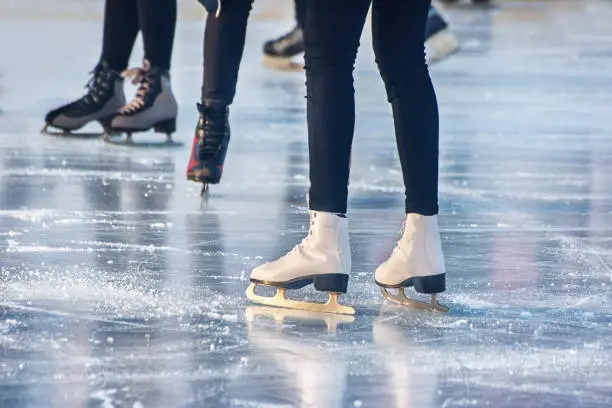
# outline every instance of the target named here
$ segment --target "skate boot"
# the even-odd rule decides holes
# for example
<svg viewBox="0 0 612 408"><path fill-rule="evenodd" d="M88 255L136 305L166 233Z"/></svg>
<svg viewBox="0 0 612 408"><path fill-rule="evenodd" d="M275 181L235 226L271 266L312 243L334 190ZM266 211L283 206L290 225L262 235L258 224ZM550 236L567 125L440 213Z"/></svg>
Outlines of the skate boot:
<svg viewBox="0 0 612 408"><path fill-rule="evenodd" d="M425 41L427 60L428 64L440 61L458 50L459 46L459 43L455 36L449 31L447 23L434 7L430 7L425 33L426 43Z"/></svg>
<svg viewBox="0 0 612 408"><path fill-rule="evenodd" d="M280 70L299 70L303 69L303 65L292 60L292 58L304 52L304 42L302 29L297 25L293 29L284 35L276 39L268 41L264 44L263 50L264 54L264 63L268 68Z"/></svg>
<svg viewBox="0 0 612 408"><path fill-rule="evenodd" d="M445 291L445 267L438 224L436 216L425 216L417 214L407 214L403 230L403 234L391 255L375 272L375 283L381 287L381 292L384 297L397 303L421 309L430 309L448 313L448 308L439 304L436 299L436 294ZM408 299L404 293L404 288L413 286L417 293L431 294L431 299L429 303ZM386 290L390 288L398 288L398 296L393 295Z"/></svg>
<svg viewBox="0 0 612 408"><path fill-rule="evenodd" d="M346 293L351 265L351 256L349 244L348 225L347 219L342 215L310 210L310 229L307 237L291 251L279 259L259 266L252 271L250 278L251 283L246 292L247 298L254 302L270 306L274 306L318 312L338 313L351 315L355 313L354 308L337 304L337 298L339 293ZM316 290L329 292L329 298L326 304L287 299L284 294L285 289L299 289L313 283ZM261 285L275 287L277 291L275 297L266 297L255 294L256 285Z"/></svg>
<svg viewBox="0 0 612 408"><path fill-rule="evenodd" d="M229 113L229 109L226 105L218 106L206 102L196 105L200 114L194 137L190 159L187 168L187 179L196 182L203 183L202 195L207 192L209 184L219 184L222 175L224 162L227 152L230 139L230 128L228 119Z"/></svg>
<svg viewBox="0 0 612 408"><path fill-rule="evenodd" d="M45 118L46 123L41 132L49 134L67 134L84 126L90 122L98 121L105 129L114 114L125 104L125 98L123 90L123 79L119 73L112 70L105 61L101 61L91 73L92 77L86 86L87 92L84 96L77 100L48 112ZM49 127L60 129L62 133L50 131Z"/></svg>
<svg viewBox="0 0 612 408"><path fill-rule="evenodd" d="M122 73L123 78L131 78L133 84L140 84L136 94L131 102L121 108L111 121L109 131L105 140L110 141L109 135L113 133L127 133L126 143L132 143L131 135L135 132L143 132L152 128L159 133L165 133L167 137L167 142L171 143L171 134L175 132L178 107L170 85L169 73L165 70L155 67L151 67L149 62L145 58L142 68L135 68L127 70Z"/></svg>

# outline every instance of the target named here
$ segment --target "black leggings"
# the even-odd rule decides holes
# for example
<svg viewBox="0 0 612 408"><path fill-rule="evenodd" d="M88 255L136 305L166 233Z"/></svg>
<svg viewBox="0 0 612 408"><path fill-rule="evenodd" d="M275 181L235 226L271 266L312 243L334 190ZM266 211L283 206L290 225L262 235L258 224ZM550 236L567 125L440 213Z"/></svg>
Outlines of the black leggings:
<svg viewBox="0 0 612 408"><path fill-rule="evenodd" d="M253 0L223 0L221 13L218 18L210 12L207 18L204 39L204 66L202 92L201 97L203 103L226 106L232 103L235 95L239 68L243 53L248 19Z"/></svg>
<svg viewBox="0 0 612 408"><path fill-rule="evenodd" d="M308 0L302 26L304 31L307 86L307 112L310 165L310 209L338 213L346 213L350 155L355 123L355 105L352 73L360 38L371 0ZM405 187L405 212L426 215L437 215L438 165L438 113L436 97L425 60L424 35L431 0L373 0L372 21L373 43L376 60L392 109L397 143Z"/></svg>
<svg viewBox="0 0 612 408"><path fill-rule="evenodd" d="M105 7L103 45L101 60L106 61L113 70L121 71L126 68L139 30L143 32L144 54L146 59L154 66L169 70L170 66L174 37L177 15L177 7L176 0L106 0Z"/></svg>

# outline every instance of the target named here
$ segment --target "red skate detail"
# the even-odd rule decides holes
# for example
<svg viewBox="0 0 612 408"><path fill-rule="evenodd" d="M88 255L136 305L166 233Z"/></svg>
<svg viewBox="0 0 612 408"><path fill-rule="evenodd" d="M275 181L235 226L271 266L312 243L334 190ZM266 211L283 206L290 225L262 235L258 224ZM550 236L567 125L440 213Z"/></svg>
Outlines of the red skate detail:
<svg viewBox="0 0 612 408"><path fill-rule="evenodd" d="M201 172L201 165L197 158L197 150L199 139L197 132L194 136L191 152L190 158L187 166L186 175L188 180L198 181L199 175Z"/></svg>
<svg viewBox="0 0 612 408"><path fill-rule="evenodd" d="M214 184L218 183L221 177L223 169L223 165L210 166L205 166L197 159L199 139L196 133L194 137L190 158L187 167L186 175L188 180L201 183L209 183ZM214 170L216 166L216 171Z"/></svg>

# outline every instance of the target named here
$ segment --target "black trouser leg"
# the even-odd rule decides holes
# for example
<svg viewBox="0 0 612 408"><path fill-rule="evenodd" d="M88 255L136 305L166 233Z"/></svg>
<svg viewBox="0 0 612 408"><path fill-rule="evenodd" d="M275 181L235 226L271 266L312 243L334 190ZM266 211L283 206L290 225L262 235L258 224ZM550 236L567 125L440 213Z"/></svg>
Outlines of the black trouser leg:
<svg viewBox="0 0 612 408"><path fill-rule="evenodd" d="M239 68L243 52L248 18L253 0L224 0L222 4L222 10L218 18L211 14L207 17L204 41L204 67L202 93L202 101L208 104L224 106L231 104L235 95Z"/></svg>
<svg viewBox="0 0 612 408"><path fill-rule="evenodd" d="M177 5L176 0L138 0L138 19L143 34L144 52L145 58L150 62L152 66L159 67L166 70L170 69L174 39L177 16Z"/></svg>
<svg viewBox="0 0 612 408"><path fill-rule="evenodd" d="M370 0L307 0L304 22L305 62L307 93L307 113L311 184L309 196L311 210L341 213L346 213L350 153L354 129L355 113L353 78L352 73L361 34L368 11Z"/></svg>
<svg viewBox="0 0 612 408"><path fill-rule="evenodd" d="M139 30L139 26L136 0L106 0L105 7L103 37L103 41L101 57L101 61L106 61L113 70L122 71L126 69Z"/></svg>
<svg viewBox="0 0 612 408"><path fill-rule="evenodd" d="M388 99L392 106L397 144L401 163L406 196L405 207L407 213L416 213L424 215L433 215L438 213L438 160L439 126L437 100L425 60L424 33L431 0L373 0L372 16L373 44L377 63L386 88Z"/></svg>

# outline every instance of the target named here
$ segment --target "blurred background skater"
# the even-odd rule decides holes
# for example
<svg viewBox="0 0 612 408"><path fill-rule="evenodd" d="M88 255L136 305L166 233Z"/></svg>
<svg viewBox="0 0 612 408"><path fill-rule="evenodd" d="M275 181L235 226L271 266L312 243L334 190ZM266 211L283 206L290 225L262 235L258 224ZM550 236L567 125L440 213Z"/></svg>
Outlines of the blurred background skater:
<svg viewBox="0 0 612 408"><path fill-rule="evenodd" d="M492 2L492 0L439 0L441 4L450 5L455 5L464 2L468 3L468 2L473 4L474 5L490 5Z"/></svg>
<svg viewBox="0 0 612 408"><path fill-rule="evenodd" d="M105 7L103 36L100 60L91 73L91 80L86 84L87 93L77 100L53 110L46 115L43 131L46 134L49 127L59 129L63 135L82 127L91 122L99 122L108 133L145 131L154 128L156 132L161 132L169 135L176 130L177 104L171 89L169 72L171 61L177 14L176 0L106 0ZM144 58L142 67L126 70L137 35L140 30L142 34L144 47ZM123 78L131 78L133 83L139 85L133 100L126 104L123 86Z"/></svg>
<svg viewBox="0 0 612 408"><path fill-rule="evenodd" d="M351 151L355 122L355 103L353 71L362 31L371 5L373 45L376 60L392 110L397 145L405 189L405 218L402 235L390 257L376 269L374 279L386 298L405 305L447 311L436 299L436 295L446 290L445 265L438 223L438 168L439 124L437 100L424 55L423 38L431 0L309 0L305 7L305 16L300 19L304 33L310 175L309 203L310 225L308 235L286 255L257 267L251 273L247 297L254 302L282 307L347 314L353 314L355 309L337 304L338 293L346 293L352 260L347 215L347 201ZM299 289L312 283L316 290L329 293L329 300L325 304L287 299L284 295L285 290ZM406 299L403 289L412 285L417 292L431 295L428 303ZM277 292L273 298L254 294L257 285L274 287ZM397 297L388 292L389 288L399 289Z"/></svg>
<svg viewBox="0 0 612 408"><path fill-rule="evenodd" d="M253 0L200 0L208 12L204 37L203 51L204 57L201 102L197 104L199 115L186 174L188 180L203 184L202 195L207 192L209 184L219 184L230 139L229 108L235 96L239 70L245 42L247 24Z"/></svg>
<svg viewBox="0 0 612 408"><path fill-rule="evenodd" d="M300 16L304 11L304 4L309 0L294 0L296 25L287 33L275 39L266 42L263 47L264 58L263 59L264 65L272 69L285 70L299 70L303 69L303 64L294 59L304 52L304 45L303 32L300 23ZM435 7L433 5L429 11L427 23L425 31L425 42L427 50L427 57L428 63L436 62L450 55L459 48L459 43L455 36L449 31L447 23Z"/></svg>

